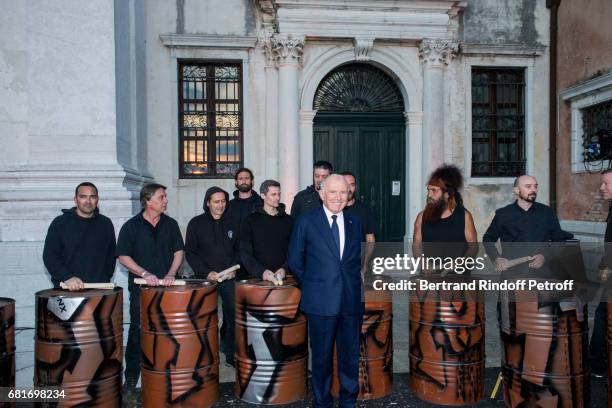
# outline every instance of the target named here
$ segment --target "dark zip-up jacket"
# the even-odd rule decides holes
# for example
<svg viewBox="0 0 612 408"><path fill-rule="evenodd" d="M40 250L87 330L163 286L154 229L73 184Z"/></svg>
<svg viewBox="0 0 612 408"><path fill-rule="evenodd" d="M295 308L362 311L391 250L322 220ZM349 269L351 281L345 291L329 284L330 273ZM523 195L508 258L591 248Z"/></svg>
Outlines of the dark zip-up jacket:
<svg viewBox="0 0 612 408"><path fill-rule="evenodd" d="M51 275L51 279L55 287L59 287L59 283L73 277L77 277L86 283L109 282L113 275L116 263L115 256L116 245L114 228L110 219L102 214L96 209L92 218L81 218L76 212L76 206L71 209L63 209L61 215L55 218L50 225L45 240L43 252L43 259L45 266Z"/></svg>

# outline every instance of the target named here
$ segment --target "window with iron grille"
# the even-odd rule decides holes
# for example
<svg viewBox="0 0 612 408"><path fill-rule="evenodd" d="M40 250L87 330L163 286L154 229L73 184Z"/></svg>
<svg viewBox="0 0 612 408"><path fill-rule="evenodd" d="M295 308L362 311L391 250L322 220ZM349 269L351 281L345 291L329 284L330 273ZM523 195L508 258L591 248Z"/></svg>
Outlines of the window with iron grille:
<svg viewBox="0 0 612 408"><path fill-rule="evenodd" d="M243 150L242 105L242 76L241 63L180 61L178 65L179 87L179 173L181 178L231 178L236 169L242 166Z"/></svg>
<svg viewBox="0 0 612 408"><path fill-rule="evenodd" d="M525 118L524 105L525 91L524 68L492 68L474 67L471 74L472 110L472 166L471 173L472 177L513 177L525 173Z"/></svg>
<svg viewBox="0 0 612 408"><path fill-rule="evenodd" d="M584 162L590 162L612 159L612 100L609 100L581 109L583 132Z"/></svg>

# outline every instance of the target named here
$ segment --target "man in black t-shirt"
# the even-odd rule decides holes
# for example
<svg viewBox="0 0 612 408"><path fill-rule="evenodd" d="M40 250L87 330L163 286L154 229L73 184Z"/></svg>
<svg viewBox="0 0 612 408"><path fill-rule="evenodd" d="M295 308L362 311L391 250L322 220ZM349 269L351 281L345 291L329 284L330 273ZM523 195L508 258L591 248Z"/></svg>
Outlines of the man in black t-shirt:
<svg viewBox="0 0 612 408"><path fill-rule="evenodd" d="M140 289L134 282L134 276L142 278L151 286L172 284L184 258L184 246L178 223L172 218L164 214L166 210L168 201L165 186L153 183L145 185L140 192L141 212L126 222L122 227L119 234L116 253L119 261L129 272L130 312L130 324L125 355L126 362L125 377L125 389L127 399L135 398L135 389L140 373Z"/></svg>
<svg viewBox="0 0 612 408"><path fill-rule="evenodd" d="M369 266L370 260L372 256L376 239L377 226L377 222L370 208L366 204L356 199L356 178L354 174L350 172L342 172L341 174L347 183L349 188L348 199L347 204L343 211L355 215L361 221L362 229L362 243L365 243L365 249L362 253L362 271L364 272Z"/></svg>
<svg viewBox="0 0 612 408"><path fill-rule="evenodd" d="M363 229L363 242L375 242L375 238L377 231L377 221L372 212L371 208L356 198L356 178L354 174L350 172L343 172L340 173L348 184L349 190L347 205L344 209L345 212L349 212L355 215L360 219Z"/></svg>

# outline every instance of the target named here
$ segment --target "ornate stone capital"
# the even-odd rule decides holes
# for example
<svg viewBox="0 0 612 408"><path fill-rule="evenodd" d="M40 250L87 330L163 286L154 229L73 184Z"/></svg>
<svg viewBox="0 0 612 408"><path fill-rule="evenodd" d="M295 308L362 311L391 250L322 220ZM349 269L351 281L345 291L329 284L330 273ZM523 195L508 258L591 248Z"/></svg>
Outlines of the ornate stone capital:
<svg viewBox="0 0 612 408"><path fill-rule="evenodd" d="M368 53L372 50L374 43L374 38L359 37L354 39L355 53L355 61L368 61L369 59Z"/></svg>
<svg viewBox="0 0 612 408"><path fill-rule="evenodd" d="M261 47L265 55L266 67L276 67L276 56L273 50L272 33L265 31L259 33L258 38L258 43Z"/></svg>
<svg viewBox="0 0 612 408"><path fill-rule="evenodd" d="M304 36L297 36L282 34L277 34L271 37L271 43L272 51L275 57L277 64L286 64L301 65L305 40Z"/></svg>
<svg viewBox="0 0 612 408"><path fill-rule="evenodd" d="M429 39L427 38L422 40L419 49L419 54L424 63L434 65L438 65L440 66L447 65L450 61L458 52L458 44L452 40L438 39Z"/></svg>

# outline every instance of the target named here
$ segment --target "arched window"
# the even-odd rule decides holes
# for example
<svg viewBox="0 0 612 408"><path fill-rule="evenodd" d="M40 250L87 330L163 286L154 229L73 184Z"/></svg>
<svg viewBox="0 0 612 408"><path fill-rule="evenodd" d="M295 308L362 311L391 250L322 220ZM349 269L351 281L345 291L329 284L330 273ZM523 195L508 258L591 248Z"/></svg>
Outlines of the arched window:
<svg viewBox="0 0 612 408"><path fill-rule="evenodd" d="M354 64L344 65L330 72L321 82L315 94L313 107L318 113L346 112L404 112L404 105L401 93L391 77L381 70L371 65L358 63Z"/></svg>

